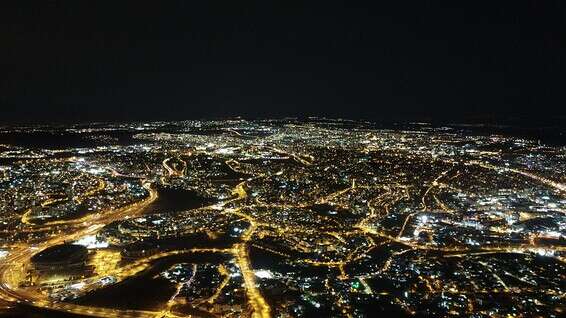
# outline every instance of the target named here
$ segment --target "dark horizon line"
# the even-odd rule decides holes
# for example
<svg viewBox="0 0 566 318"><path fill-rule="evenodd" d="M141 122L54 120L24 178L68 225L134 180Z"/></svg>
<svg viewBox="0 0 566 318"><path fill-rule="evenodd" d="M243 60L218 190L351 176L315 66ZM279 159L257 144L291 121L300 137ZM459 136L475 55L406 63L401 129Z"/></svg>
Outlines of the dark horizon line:
<svg viewBox="0 0 566 318"><path fill-rule="evenodd" d="M346 121L391 124L416 124L420 123L454 125L466 124L487 125L524 124L528 126L540 124L550 125L553 124L559 125L566 119L566 115L554 115L550 117L534 117L531 115L524 115L520 114L512 115L505 114L492 115L463 115L450 118L439 116L432 116L406 115L400 116L391 115L380 118L374 118L374 116L336 116L324 115L318 116L314 115L292 116L277 115L271 116L249 116L245 115L207 116L179 119L163 118L144 119L138 118L129 120L125 119L104 119L98 118L77 120L73 119L53 120L48 118L41 120L23 120L8 122L3 122L0 118L0 125L4 127L43 126L51 127L58 126L77 126L111 124L155 123L161 122L178 123L186 121L210 121L233 120L261 121L264 120L293 120L302 121L315 120Z"/></svg>

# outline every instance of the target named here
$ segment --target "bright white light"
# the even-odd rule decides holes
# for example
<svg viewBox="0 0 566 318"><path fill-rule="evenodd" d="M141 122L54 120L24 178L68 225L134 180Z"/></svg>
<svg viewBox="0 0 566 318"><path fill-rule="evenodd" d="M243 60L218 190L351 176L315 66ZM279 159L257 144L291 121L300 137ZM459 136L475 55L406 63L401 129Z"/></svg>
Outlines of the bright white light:
<svg viewBox="0 0 566 318"><path fill-rule="evenodd" d="M101 174L106 171L105 170L100 168L92 168L86 171L88 172L88 173L97 175L100 174Z"/></svg>
<svg viewBox="0 0 566 318"><path fill-rule="evenodd" d="M234 153L233 149L227 148L221 148L217 150L216 149L216 153L221 154L232 154Z"/></svg>
<svg viewBox="0 0 566 318"><path fill-rule="evenodd" d="M255 270L255 275L259 278L265 279L269 279L273 278L273 274L268 270L257 270L256 272Z"/></svg>
<svg viewBox="0 0 566 318"><path fill-rule="evenodd" d="M79 282L81 283L78 283L68 286L73 289L78 289L76 290L84 288L86 284L83 282Z"/></svg>
<svg viewBox="0 0 566 318"><path fill-rule="evenodd" d="M95 235L90 235L84 237L80 239L73 244L77 245L81 245L87 247L88 249L105 248L109 246L108 242L102 241L98 241Z"/></svg>
<svg viewBox="0 0 566 318"><path fill-rule="evenodd" d="M551 257L555 255L554 251L541 248L538 248L534 250L535 253L541 256Z"/></svg>

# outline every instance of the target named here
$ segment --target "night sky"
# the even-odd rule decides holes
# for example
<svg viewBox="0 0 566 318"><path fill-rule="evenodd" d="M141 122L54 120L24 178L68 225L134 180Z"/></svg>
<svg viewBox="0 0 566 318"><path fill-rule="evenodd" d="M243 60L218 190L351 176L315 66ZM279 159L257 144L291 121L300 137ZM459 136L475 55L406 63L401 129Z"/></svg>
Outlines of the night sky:
<svg viewBox="0 0 566 318"><path fill-rule="evenodd" d="M34 1L3 1L0 5L0 88L1 122L71 121L191 119L236 116L250 117L319 116L371 119L440 119L464 121L473 118L506 118L516 116L531 118L558 117L566 114L566 14L564 1L305 1L201 1Z"/></svg>

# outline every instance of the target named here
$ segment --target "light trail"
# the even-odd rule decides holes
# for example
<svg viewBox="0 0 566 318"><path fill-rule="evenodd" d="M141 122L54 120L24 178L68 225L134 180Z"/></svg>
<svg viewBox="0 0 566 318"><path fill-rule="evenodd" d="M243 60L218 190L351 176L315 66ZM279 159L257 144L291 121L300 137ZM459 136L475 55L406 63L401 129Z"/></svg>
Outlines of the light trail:
<svg viewBox="0 0 566 318"><path fill-rule="evenodd" d="M221 275L225 277L214 293L206 302L210 304L213 304L220 295L222 291L229 282L230 282L231 278L228 271L226 269L223 265L220 265L218 270Z"/></svg>
<svg viewBox="0 0 566 318"><path fill-rule="evenodd" d="M452 168L449 168L438 175L432 182L423 195L421 199L421 211L426 211L427 209L427 205L425 200L430 191L439 184L439 180L445 176ZM401 238L409 221L413 216L419 213L420 212L413 212L406 217L401 229L396 237Z"/></svg>
<svg viewBox="0 0 566 318"><path fill-rule="evenodd" d="M490 164L477 161L472 161L469 163L475 164L487 169L498 171L503 171L503 172L507 171L522 175L537 181L543 184L553 188L562 192L566 192L566 185L562 183L546 178L537 175L533 173L528 172L513 168L501 168Z"/></svg>
<svg viewBox="0 0 566 318"><path fill-rule="evenodd" d="M248 300L253 310L252 314L252 318L267 318L271 317L271 309L257 288L257 284L255 278L255 274L251 268L249 261L249 257L246 245L244 244L236 244L233 250L234 255L243 277Z"/></svg>
<svg viewBox="0 0 566 318"><path fill-rule="evenodd" d="M508 286L506 284L501 278L501 277L497 275L487 263L483 262L479 261L481 262L477 262L480 264L489 271L492 275L505 290L509 290Z"/></svg>
<svg viewBox="0 0 566 318"><path fill-rule="evenodd" d="M175 293L174 293L168 301L166 305L166 307L162 312L157 315L157 317L171 317L171 310L173 306L175 303L175 299L179 294L182 288L186 286L186 287L190 287L195 277L197 270L197 265L193 263L192 270L192 274L191 276L187 282L182 282L177 284Z"/></svg>

